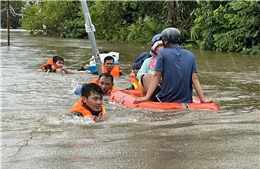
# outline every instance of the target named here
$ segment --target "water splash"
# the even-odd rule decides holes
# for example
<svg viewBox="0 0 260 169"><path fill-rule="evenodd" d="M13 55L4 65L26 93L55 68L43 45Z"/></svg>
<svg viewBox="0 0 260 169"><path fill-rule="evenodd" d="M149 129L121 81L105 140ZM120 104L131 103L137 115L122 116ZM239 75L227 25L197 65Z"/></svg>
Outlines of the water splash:
<svg viewBox="0 0 260 169"><path fill-rule="evenodd" d="M74 94L79 85L78 86L78 81L77 83L74 79L71 81L71 85L69 86L71 86L71 90L68 90L68 94Z"/></svg>

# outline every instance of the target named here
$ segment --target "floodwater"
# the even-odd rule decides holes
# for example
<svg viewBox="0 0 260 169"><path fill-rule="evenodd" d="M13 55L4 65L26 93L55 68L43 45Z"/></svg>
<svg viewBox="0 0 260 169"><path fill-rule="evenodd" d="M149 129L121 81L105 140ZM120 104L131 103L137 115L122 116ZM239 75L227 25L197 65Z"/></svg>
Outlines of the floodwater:
<svg viewBox="0 0 260 169"><path fill-rule="evenodd" d="M1 36L1 123L1 168L6 169L69 169L73 168L78 169L175 169L260 169L259 102L259 70L260 56L253 56L234 53L228 53L193 50L196 56L199 73L199 77L205 96L211 98L221 107L221 111L197 111L193 110L173 111L164 111L134 110L112 103L107 96L104 101L109 117L105 122L96 123L86 118L70 119L63 115L76 101L79 97L72 94L72 90L77 86L90 81L96 75L86 74L71 74L67 75L43 73L39 67L54 55L62 55L65 59L65 65L68 69L73 71L86 64L91 57L92 52L89 40L79 39L63 39L48 37L32 37L25 31L11 31L11 46L7 47L7 31L1 30ZM114 43L109 43L102 41L96 41L100 51L114 51L120 53L120 61L123 72L127 74L131 68L131 64L142 51L149 51L149 46ZM128 88L130 84L129 80L126 76L115 80L115 84L118 89Z"/></svg>

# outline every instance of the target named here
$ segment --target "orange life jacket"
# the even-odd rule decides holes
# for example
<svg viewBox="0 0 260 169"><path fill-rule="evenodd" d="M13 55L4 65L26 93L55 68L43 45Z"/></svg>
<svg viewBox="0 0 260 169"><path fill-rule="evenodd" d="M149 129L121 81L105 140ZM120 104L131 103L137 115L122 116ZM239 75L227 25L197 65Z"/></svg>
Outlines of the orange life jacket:
<svg viewBox="0 0 260 169"><path fill-rule="evenodd" d="M132 85L133 85L135 90L140 90L140 88L138 80L136 78L132 78L131 81Z"/></svg>
<svg viewBox="0 0 260 169"><path fill-rule="evenodd" d="M114 66L110 73L113 77L119 77L120 75L120 66L118 65L114 65ZM103 73L108 73L108 72L104 64L103 63L102 68Z"/></svg>
<svg viewBox="0 0 260 169"><path fill-rule="evenodd" d="M111 89L106 92L105 94L110 94L117 90L115 86L113 85ZM99 85L99 83L98 79L94 78L93 78L91 82L93 83L97 83L95 84Z"/></svg>
<svg viewBox="0 0 260 169"><path fill-rule="evenodd" d="M84 107L82 98L80 98L73 106L66 114L69 114L73 112L77 112L81 113L83 117L87 116L93 119L94 115L92 114L90 110L89 110L85 107ZM101 110L101 112L100 112L98 117L102 117L105 113L106 114L105 108L104 105L102 105Z"/></svg>
<svg viewBox="0 0 260 169"><path fill-rule="evenodd" d="M140 90L140 87L139 82L134 73L130 73L128 76L131 80L132 85L133 85L135 90Z"/></svg>
<svg viewBox="0 0 260 169"><path fill-rule="evenodd" d="M41 68L44 72L46 70L46 66L51 66L52 70L58 69L57 68L57 67L55 63L53 62L53 58L50 58L46 63L41 66Z"/></svg>

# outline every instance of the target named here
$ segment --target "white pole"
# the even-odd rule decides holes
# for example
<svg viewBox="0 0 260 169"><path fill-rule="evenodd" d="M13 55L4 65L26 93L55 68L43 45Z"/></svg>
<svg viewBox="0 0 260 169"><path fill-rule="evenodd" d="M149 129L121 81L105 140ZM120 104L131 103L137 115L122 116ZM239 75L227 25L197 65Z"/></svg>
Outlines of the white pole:
<svg viewBox="0 0 260 169"><path fill-rule="evenodd" d="M95 28L93 24L92 23L90 15L87 4L86 0L81 0L81 3L84 14L85 22L86 22L85 25L86 32L88 33L89 37L92 47L93 55L95 60L98 73L98 75L102 74L103 73L102 68L102 64L101 60L99 56L99 51L98 51L95 37L94 32L95 32Z"/></svg>

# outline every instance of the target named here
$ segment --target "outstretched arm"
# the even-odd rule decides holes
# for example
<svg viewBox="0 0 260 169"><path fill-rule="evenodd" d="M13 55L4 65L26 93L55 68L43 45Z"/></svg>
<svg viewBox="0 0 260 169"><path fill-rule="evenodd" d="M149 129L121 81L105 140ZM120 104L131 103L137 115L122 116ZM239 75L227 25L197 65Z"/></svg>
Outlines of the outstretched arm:
<svg viewBox="0 0 260 169"><path fill-rule="evenodd" d="M85 74L85 72L76 72L68 71L68 70L64 68L60 69L66 74Z"/></svg>

